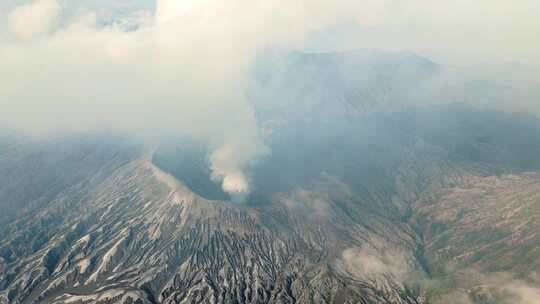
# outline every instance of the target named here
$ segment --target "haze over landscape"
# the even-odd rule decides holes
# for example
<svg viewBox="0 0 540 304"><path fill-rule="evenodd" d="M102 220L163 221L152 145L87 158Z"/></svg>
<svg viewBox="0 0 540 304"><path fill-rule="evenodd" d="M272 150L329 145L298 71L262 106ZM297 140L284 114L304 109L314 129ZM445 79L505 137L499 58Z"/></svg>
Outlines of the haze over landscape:
<svg viewBox="0 0 540 304"><path fill-rule="evenodd" d="M523 0L516 3L499 1L345 0L253 1L235 0L80 0L5 0L0 3L0 303L501 303L540 304L540 38L540 1Z"/></svg>

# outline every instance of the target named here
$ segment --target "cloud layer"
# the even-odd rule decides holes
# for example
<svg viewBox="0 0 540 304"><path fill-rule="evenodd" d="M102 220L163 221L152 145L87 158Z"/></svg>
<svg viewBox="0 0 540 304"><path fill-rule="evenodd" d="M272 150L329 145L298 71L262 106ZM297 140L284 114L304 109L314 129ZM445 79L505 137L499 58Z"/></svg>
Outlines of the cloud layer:
<svg viewBox="0 0 540 304"><path fill-rule="evenodd" d="M309 0L293 1L157 0L154 10L143 9L115 18L105 18L98 12L81 8L76 14L60 0L15 1L13 6L6 5L0 15L0 124L37 133L46 133L58 130L84 130L98 128L109 128L146 137L186 136L206 140L212 149L209 154L214 179L222 182L225 190L232 193L248 192L249 184L245 172L257 158L268 152L259 135L259 128L252 106L244 95L250 66L261 51L271 47L298 49L378 48L396 50L407 48L428 53L444 57L463 49L455 58L477 58L476 53L484 51L495 59L520 57L526 61L535 62L539 45L530 38L540 24L529 8L539 7L536 1L525 0L517 4L491 5L491 1L480 1L473 6L467 1L453 1L444 5L423 1L379 0L341 1ZM344 27L351 29L347 35L335 35L336 30ZM489 26L495 23L500 30L492 32Z"/></svg>

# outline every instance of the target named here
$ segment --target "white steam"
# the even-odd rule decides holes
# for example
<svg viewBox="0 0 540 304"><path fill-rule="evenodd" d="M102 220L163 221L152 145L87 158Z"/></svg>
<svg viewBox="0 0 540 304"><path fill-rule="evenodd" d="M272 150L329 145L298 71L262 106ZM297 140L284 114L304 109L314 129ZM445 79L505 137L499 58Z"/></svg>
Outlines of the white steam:
<svg viewBox="0 0 540 304"><path fill-rule="evenodd" d="M242 201L250 189L248 179L244 172L245 166L245 160L250 158L262 151L263 147L256 151L250 151L252 147L241 144L236 145L226 144L214 150L210 156L210 160L212 173L211 179L215 181L221 182L223 190L231 195L232 199L238 201ZM242 155L242 153L246 153L248 155ZM244 147L239 149L238 147Z"/></svg>

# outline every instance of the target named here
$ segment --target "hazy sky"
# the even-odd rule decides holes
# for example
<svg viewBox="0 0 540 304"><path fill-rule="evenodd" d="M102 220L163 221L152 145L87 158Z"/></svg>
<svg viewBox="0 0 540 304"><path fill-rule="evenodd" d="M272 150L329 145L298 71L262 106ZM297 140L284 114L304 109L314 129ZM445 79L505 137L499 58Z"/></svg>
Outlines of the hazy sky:
<svg viewBox="0 0 540 304"><path fill-rule="evenodd" d="M440 1L418 0L359 0L356 13L360 18L372 20L371 26L359 26L354 22L336 21L335 28L328 30L326 37L320 33L317 40L308 46L315 50L349 49L354 48L374 48L391 50L402 49L409 49L441 61L456 64L466 64L482 62L519 62L540 64L540 40L537 36L540 31L540 22L537 17L540 13L540 1L532 0L509 1L495 0L444 0ZM63 18L71 17L85 10L96 11L104 21L108 21L114 18L120 18L137 11L144 10L155 11L155 0L118 0L114 1L98 0L56 0L63 8ZM210 0L171 0L162 2L162 15L173 15L185 9ZM6 14L15 7L29 3L29 0L5 0L0 2L0 10ZM274 1L285 11L291 4L285 1ZM336 7L347 0L332 1ZM302 0L303 4L317 1Z"/></svg>
<svg viewBox="0 0 540 304"><path fill-rule="evenodd" d="M261 139L253 108L243 94L250 65L261 50L277 46L289 49L322 51L363 48L393 51L412 50L443 63L463 65L481 63L521 62L527 64L540 64L540 0L503 1L499 0L300 0L294 1L286 0L159 0L155 3L145 0L2 0L0 7L0 124L40 133L51 131L105 127L147 136L179 134L208 140L212 148L209 156L215 180L222 180L226 191L246 192L249 187L243 172L254 160L268 152Z"/></svg>

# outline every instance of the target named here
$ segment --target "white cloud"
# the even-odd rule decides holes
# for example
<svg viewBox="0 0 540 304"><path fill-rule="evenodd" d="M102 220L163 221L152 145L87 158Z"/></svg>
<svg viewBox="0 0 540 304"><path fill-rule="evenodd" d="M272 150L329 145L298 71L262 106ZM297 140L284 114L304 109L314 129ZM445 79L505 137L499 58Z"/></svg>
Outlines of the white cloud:
<svg viewBox="0 0 540 304"><path fill-rule="evenodd" d="M35 0L28 4L17 7L8 15L8 27L14 37L21 39L29 39L50 31L61 10L60 6L56 0Z"/></svg>
<svg viewBox="0 0 540 304"><path fill-rule="evenodd" d="M358 278L376 278L382 276L392 276L400 282L404 281L409 273L415 269L410 262L412 258L403 252L387 248L384 250L378 250L368 247L352 247L343 251L341 259L337 261L338 268L352 276Z"/></svg>

